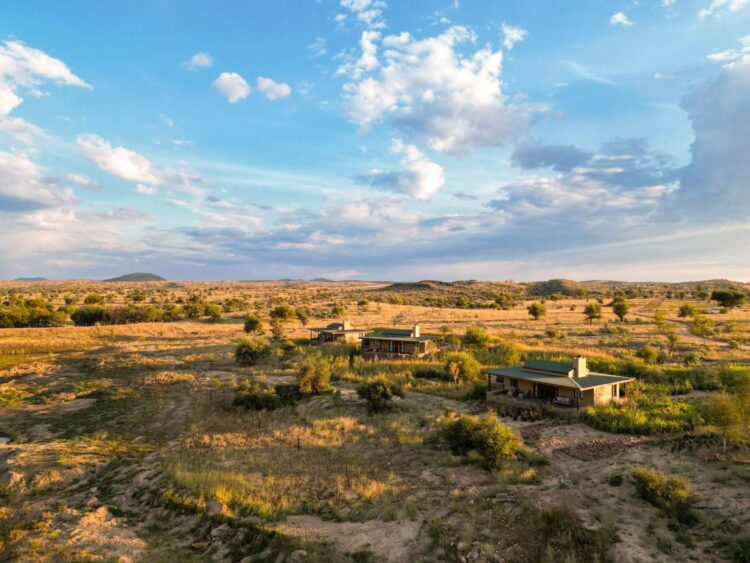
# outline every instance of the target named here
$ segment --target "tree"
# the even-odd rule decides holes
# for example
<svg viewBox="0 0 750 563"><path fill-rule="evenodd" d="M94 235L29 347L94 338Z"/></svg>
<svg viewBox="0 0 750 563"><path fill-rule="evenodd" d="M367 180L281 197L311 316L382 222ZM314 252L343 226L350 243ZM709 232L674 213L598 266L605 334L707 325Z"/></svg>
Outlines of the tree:
<svg viewBox="0 0 750 563"><path fill-rule="evenodd" d="M471 326L466 329L463 338L463 344L468 347L479 348L486 348L491 340L490 336L482 326Z"/></svg>
<svg viewBox="0 0 750 563"><path fill-rule="evenodd" d="M669 351L670 357L672 356L676 347L680 340L679 336L674 330L666 334L667 342L667 347Z"/></svg>
<svg viewBox="0 0 750 563"><path fill-rule="evenodd" d="M595 319L602 319L602 310L600 304L595 302L587 304L584 310L584 314L591 325Z"/></svg>
<svg viewBox="0 0 750 563"><path fill-rule="evenodd" d="M369 410L373 412L382 412L388 408L391 400L394 396L403 397L403 388L385 375L380 375L369 379L357 387L357 394L368 403Z"/></svg>
<svg viewBox="0 0 750 563"><path fill-rule="evenodd" d="M678 317L683 318L694 317L698 312L689 304L686 303L681 305L678 312Z"/></svg>
<svg viewBox="0 0 750 563"><path fill-rule="evenodd" d="M690 327L690 332L695 335L705 339L712 335L713 331L713 322L709 318L699 315L694 318L693 322Z"/></svg>
<svg viewBox="0 0 750 563"><path fill-rule="evenodd" d="M71 316L71 318L76 326L91 326L104 323L108 321L108 314L106 308L99 306L85 306L76 310Z"/></svg>
<svg viewBox="0 0 750 563"><path fill-rule="evenodd" d="M84 304L88 305L103 304L104 302L104 296L97 294L91 294L86 296L84 300Z"/></svg>
<svg viewBox="0 0 750 563"><path fill-rule="evenodd" d="M304 328L307 324L309 320L310 317L309 312L303 309L297 309L296 314L297 319L298 319Z"/></svg>
<svg viewBox="0 0 750 563"><path fill-rule="evenodd" d="M742 416L737 399L725 392L711 396L708 403L708 412L710 422L718 427L722 435L723 441L723 451L726 452L728 440L734 439L739 433L739 428L742 423Z"/></svg>
<svg viewBox="0 0 750 563"><path fill-rule="evenodd" d="M270 320L272 339L279 341L284 339L284 328L282 320L277 317L275 317Z"/></svg>
<svg viewBox="0 0 750 563"><path fill-rule="evenodd" d="M215 321L220 320L223 312L223 307L217 304L213 303L206 303L204 309L204 314L210 317L210 320Z"/></svg>
<svg viewBox="0 0 750 563"><path fill-rule="evenodd" d="M620 322L624 322L625 317L630 310L630 306L628 302L624 298L620 298L615 300L613 304L613 313L619 318Z"/></svg>
<svg viewBox="0 0 750 563"><path fill-rule="evenodd" d="M654 314L654 321L657 328L661 330L665 330L669 325L668 325L666 313L661 310L657 310Z"/></svg>
<svg viewBox="0 0 750 563"><path fill-rule="evenodd" d="M734 289L728 290L716 290L712 292L710 298L712 301L716 301L723 307L725 307L731 310L736 307L740 307L745 301L747 296L744 292Z"/></svg>
<svg viewBox="0 0 750 563"><path fill-rule="evenodd" d="M254 365L269 356L271 352L270 345L266 339L257 339L243 338L238 341L235 351L235 357L238 364L243 365Z"/></svg>
<svg viewBox="0 0 750 563"><path fill-rule="evenodd" d="M271 319L290 320L296 317L297 312L292 306L287 303L282 303L271 310L270 315Z"/></svg>
<svg viewBox="0 0 750 563"><path fill-rule="evenodd" d="M656 362L659 354L659 351L655 348L649 345L645 345L636 352L636 356L640 358L650 365Z"/></svg>
<svg viewBox="0 0 750 563"><path fill-rule="evenodd" d="M456 352L445 355L445 365L446 373L452 378L455 383L462 383L476 380L479 376L480 370L480 365L474 357L465 352Z"/></svg>
<svg viewBox="0 0 750 563"><path fill-rule="evenodd" d="M643 399L645 395L645 384L640 380L635 380L626 384L625 391L628 406L635 412L638 408L639 404Z"/></svg>
<svg viewBox="0 0 750 563"><path fill-rule="evenodd" d="M250 312L245 319L243 328L245 333L253 333L259 335L263 334L263 329L262 322L259 316Z"/></svg>
<svg viewBox="0 0 750 563"><path fill-rule="evenodd" d="M527 309L529 314L536 320L546 315L547 310L544 304L540 303L532 303Z"/></svg>
<svg viewBox="0 0 750 563"><path fill-rule="evenodd" d="M297 383L301 392L306 393L318 394L330 388L328 384L330 378L331 370L331 365L325 358L311 355L305 358L301 364L297 376Z"/></svg>

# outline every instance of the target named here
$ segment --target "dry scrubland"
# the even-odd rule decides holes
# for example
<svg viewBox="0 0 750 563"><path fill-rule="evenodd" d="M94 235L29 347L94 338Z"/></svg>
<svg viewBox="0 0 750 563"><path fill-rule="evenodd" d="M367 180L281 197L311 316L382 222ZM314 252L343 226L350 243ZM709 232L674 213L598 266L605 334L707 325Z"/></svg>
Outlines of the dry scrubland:
<svg viewBox="0 0 750 563"><path fill-rule="evenodd" d="M724 453L718 430L706 416L709 397L748 378L750 308L699 316L710 321L710 331L695 330L693 319L678 316L683 303L703 310L713 305L688 293L668 300L659 288L631 296L625 323L616 322L610 304L613 287L598 285L589 297L557 295L545 300L546 316L532 321L526 307L541 299L515 293L508 309L417 306L419 287L383 292L384 284L292 283L180 284L105 284L48 282L39 284L2 283L0 293L42 297L60 305L66 295L104 294L109 305L125 304L137 290L146 293L146 302L200 295L216 304L233 298L242 304L214 319L182 319L177 322L0 330L0 436L11 440L0 446L0 559L24 561L132 560L139 561L750 561L750 453L741 427L734 430ZM498 340L468 352L489 366L502 357L569 357L580 352L594 361L632 371L649 384L654 401L689 404L703 419L690 432L629 436L597 430L566 411L535 412L532 420L498 417L522 442L492 465L482 447L452 448L445 429L465 415L483 416L487 409L478 386L444 380L441 361L363 363L336 346L314 351L304 343L309 328L344 318L363 328L421 323L423 332L442 333L455 348L468 327L479 326ZM331 389L273 410L254 411L232 405L239 386L251 380L269 385L294 382L301 361L315 351L331 359ZM235 347L248 311L258 315L270 336L269 312L282 301L308 311L307 328L296 318L283 322L284 339L254 365L236 365ZM380 372L405 389L383 413L370 411L355 389ZM588 324L582 311L599 296L604 317ZM635 357L646 346L661 352L658 366ZM660 473L638 478L641 466ZM490 350L501 345L504 356Z"/></svg>

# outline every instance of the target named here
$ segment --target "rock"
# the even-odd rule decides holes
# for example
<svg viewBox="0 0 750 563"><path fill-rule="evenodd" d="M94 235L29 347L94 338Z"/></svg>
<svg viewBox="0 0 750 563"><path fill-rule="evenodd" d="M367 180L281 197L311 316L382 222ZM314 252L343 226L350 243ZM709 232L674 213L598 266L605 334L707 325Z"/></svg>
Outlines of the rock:
<svg viewBox="0 0 750 563"><path fill-rule="evenodd" d="M191 544L192 548L198 551L201 551L207 548L209 544L207 543L209 542L196 542Z"/></svg>
<svg viewBox="0 0 750 563"><path fill-rule="evenodd" d="M206 504L206 508L208 516L215 516L221 513L225 510L225 505L219 501L213 500L209 500Z"/></svg>
<svg viewBox="0 0 750 563"><path fill-rule="evenodd" d="M299 549L292 552L287 559L287 563L303 563L307 560L308 554L306 550Z"/></svg>

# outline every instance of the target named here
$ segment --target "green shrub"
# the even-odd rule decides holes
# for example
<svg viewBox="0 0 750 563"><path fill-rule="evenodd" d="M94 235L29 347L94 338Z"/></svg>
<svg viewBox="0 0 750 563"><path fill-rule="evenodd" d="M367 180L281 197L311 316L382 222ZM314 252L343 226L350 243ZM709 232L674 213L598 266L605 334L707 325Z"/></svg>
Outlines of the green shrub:
<svg viewBox="0 0 750 563"><path fill-rule="evenodd" d="M236 362L241 365L254 365L270 356L271 352L270 344L267 340L258 338L254 339L247 338L243 338L238 341L235 351Z"/></svg>
<svg viewBox="0 0 750 563"><path fill-rule="evenodd" d="M482 326L472 326L467 328L463 338L463 342L466 347L486 348L490 342L491 337Z"/></svg>
<svg viewBox="0 0 750 563"><path fill-rule="evenodd" d="M70 316L76 326L92 326L98 324L102 324L108 321L108 315L106 310L104 307L93 305L92 305L79 308Z"/></svg>
<svg viewBox="0 0 750 563"><path fill-rule="evenodd" d="M263 333L263 329L261 320L259 316L255 314L248 314L244 321L244 327L243 325L244 332L257 334L259 335Z"/></svg>
<svg viewBox="0 0 750 563"><path fill-rule="evenodd" d="M328 390L331 373L331 364L326 358L315 355L310 355L303 360L300 366L297 376L297 383L302 393L307 393L318 394Z"/></svg>
<svg viewBox="0 0 750 563"><path fill-rule="evenodd" d="M455 419L445 421L440 430L440 436L455 454L467 456L469 460L476 461L488 469L499 469L505 462L516 458L520 447L520 439L512 432L510 428L500 422L494 412L489 411L482 418L464 414Z"/></svg>
<svg viewBox="0 0 750 563"><path fill-rule="evenodd" d="M693 430L704 423L701 414L693 402L649 398L641 401L635 410L631 405L614 403L589 407L580 415L582 421L597 429L614 433L641 435L681 432Z"/></svg>
<svg viewBox="0 0 750 563"><path fill-rule="evenodd" d="M690 484L688 479L680 476L670 477L655 470L644 467L636 467L631 472L631 476L639 496L651 504L663 510L667 516L682 525L693 526L698 522L698 518L691 506Z"/></svg>
<svg viewBox="0 0 750 563"><path fill-rule="evenodd" d="M474 381L478 379L480 375L480 366L476 359L468 353L462 352L455 352L444 355L444 359L446 372L454 382L459 383Z"/></svg>
<svg viewBox="0 0 750 563"><path fill-rule="evenodd" d="M368 408L373 412L380 412L385 410L389 407L391 399L395 396L403 397L403 388L385 375L380 375L366 381L357 388L357 394L368 403Z"/></svg>
<svg viewBox="0 0 750 563"><path fill-rule="evenodd" d="M750 563L750 535L745 534L745 535L730 537L732 538L727 538L726 547L727 554L731 561L735 563Z"/></svg>
<svg viewBox="0 0 750 563"><path fill-rule="evenodd" d="M235 406L243 407L249 410L273 410L279 408L282 404L281 400L273 386L266 384L253 381L243 381L236 389L232 404Z"/></svg>

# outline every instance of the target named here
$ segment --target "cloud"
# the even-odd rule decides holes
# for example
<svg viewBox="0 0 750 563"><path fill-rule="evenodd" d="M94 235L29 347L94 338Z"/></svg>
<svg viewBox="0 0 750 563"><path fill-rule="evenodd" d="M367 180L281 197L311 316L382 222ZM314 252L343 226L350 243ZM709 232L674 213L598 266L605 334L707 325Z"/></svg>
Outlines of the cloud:
<svg viewBox="0 0 750 563"><path fill-rule="evenodd" d="M378 0L341 0L340 5L351 13L355 17L358 22L371 29L379 29L384 28L386 24L382 16L382 10L388 6L384 1ZM337 21L342 21L346 18L345 14L341 14L337 17Z"/></svg>
<svg viewBox="0 0 750 563"><path fill-rule="evenodd" d="M619 12L612 15L610 19L610 25L618 25L624 27L629 27L633 25L633 24L623 12Z"/></svg>
<svg viewBox="0 0 750 563"><path fill-rule="evenodd" d="M405 144L401 139L395 139L392 144L392 153L405 155L401 161L402 171L398 172L391 172L374 170L357 178L358 182L378 188L386 189L407 194L413 199L422 201L429 200L443 185L445 181L444 171L441 166L431 161L416 146Z"/></svg>
<svg viewBox="0 0 750 563"><path fill-rule="evenodd" d="M133 191L136 193L149 196L156 194L156 188L142 184L137 184Z"/></svg>
<svg viewBox="0 0 750 563"><path fill-rule="evenodd" d="M314 41L308 44L307 48L310 53L312 57L321 57L327 54L326 38L321 36L317 36Z"/></svg>
<svg viewBox="0 0 750 563"><path fill-rule="evenodd" d="M69 204L75 200L72 190L68 188L60 188L55 181L44 176L35 162L23 154L16 154L0 151L0 212L14 212L32 210Z"/></svg>
<svg viewBox="0 0 750 563"><path fill-rule="evenodd" d="M236 73L225 72L220 74L218 78L213 83L214 88L227 98L230 103L235 103L245 98L251 93L252 89L242 76Z"/></svg>
<svg viewBox="0 0 750 563"><path fill-rule="evenodd" d="M465 27L454 26L437 36L419 40L406 33L384 37L380 44L383 49L383 62L371 61L367 69L361 64L351 72L352 80L344 86L347 116L365 131L378 122L391 120L403 131L425 137L427 143L432 149L451 154L464 154L477 147L500 146L524 133L534 116L545 110L545 106L509 99L503 92L500 78L502 52L485 47L468 56L458 53L458 47L475 41L475 35ZM372 44L377 38L370 36Z"/></svg>
<svg viewBox="0 0 750 563"><path fill-rule="evenodd" d="M99 186L95 181L88 177L84 175L76 173L69 173L65 175L65 179L70 182L79 186L92 189L97 189Z"/></svg>
<svg viewBox="0 0 750 563"><path fill-rule="evenodd" d="M714 53L708 55L707 58L712 61L726 63L726 66L731 66L735 63L741 60L750 58L750 35L738 39L742 46L738 49L731 49Z"/></svg>
<svg viewBox="0 0 750 563"><path fill-rule="evenodd" d="M16 140L27 145L32 144L35 139L44 136L44 132L38 127L20 118L5 117L0 114L0 132L8 134Z"/></svg>
<svg viewBox="0 0 750 563"><path fill-rule="evenodd" d="M209 54L204 52L198 52L192 56L189 60L183 63L183 66L187 69L191 71L197 71L213 67L214 62L214 58Z"/></svg>
<svg viewBox="0 0 750 563"><path fill-rule="evenodd" d="M256 86L258 91L264 94L269 100L276 100L281 98L288 97L291 93L291 87L285 83L278 83L269 78L262 77L258 77Z"/></svg>
<svg viewBox="0 0 750 563"><path fill-rule="evenodd" d="M723 16L727 13L736 13L750 5L750 0L714 0L707 8L701 9L698 15L699 19L704 19L709 16L713 15L717 17Z"/></svg>
<svg viewBox="0 0 750 563"><path fill-rule="evenodd" d="M528 31L519 27L516 27L503 23L501 27L503 38L503 45L508 50L512 50L515 44L525 40L528 35Z"/></svg>
<svg viewBox="0 0 750 563"><path fill-rule="evenodd" d="M525 169L531 169L549 167L561 172L569 171L575 167L580 166L590 161L593 155L572 145L544 145L525 144L516 146L511 157L512 164Z"/></svg>
<svg viewBox="0 0 750 563"><path fill-rule="evenodd" d="M84 156L96 164L102 169L121 178L147 184L159 184L160 180L154 170L150 161L135 151L121 147L114 147L97 135L91 134L85 134L76 136L76 142Z"/></svg>
<svg viewBox="0 0 750 563"><path fill-rule="evenodd" d="M693 125L694 140L691 146L691 161L680 173L680 188L675 194L670 206L675 215L715 222L731 219L746 219L750 213L750 198L748 194L748 179L750 175L750 160L748 156L748 132L747 125L750 121L750 56L745 56L722 70L719 76L712 80L704 82L683 98L682 105Z"/></svg>

